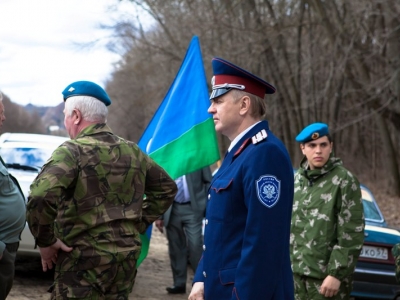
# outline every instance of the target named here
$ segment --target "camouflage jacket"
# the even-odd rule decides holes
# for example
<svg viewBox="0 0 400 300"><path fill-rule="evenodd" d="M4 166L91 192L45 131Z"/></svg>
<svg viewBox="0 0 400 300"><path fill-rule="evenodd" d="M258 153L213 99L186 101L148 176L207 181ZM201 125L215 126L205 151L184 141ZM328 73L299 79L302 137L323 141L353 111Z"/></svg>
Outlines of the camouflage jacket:
<svg viewBox="0 0 400 300"><path fill-rule="evenodd" d="M364 238L364 220L363 207L360 186L357 178L342 166L341 160L332 156L322 169L307 170L308 164L305 157L295 175L295 190L291 225L290 250L293 273L323 280L328 274L340 280L352 275L362 247Z"/></svg>
<svg viewBox="0 0 400 300"><path fill-rule="evenodd" d="M395 266L396 278L399 283L400 283L400 243L399 243L393 246L392 253L395 259Z"/></svg>
<svg viewBox="0 0 400 300"><path fill-rule="evenodd" d="M176 184L165 171L139 149L136 144L116 136L106 124L94 124L82 130L76 138L63 143L54 152L30 187L27 208L27 222L38 246L45 247L52 245L58 238L67 245L75 248L68 254L70 258L82 261L86 258L98 258L97 264L105 264L125 258L119 254L133 253L138 256L141 246L139 234L145 232L146 228L169 208L177 191ZM81 270L87 267L82 265L73 267Z"/></svg>

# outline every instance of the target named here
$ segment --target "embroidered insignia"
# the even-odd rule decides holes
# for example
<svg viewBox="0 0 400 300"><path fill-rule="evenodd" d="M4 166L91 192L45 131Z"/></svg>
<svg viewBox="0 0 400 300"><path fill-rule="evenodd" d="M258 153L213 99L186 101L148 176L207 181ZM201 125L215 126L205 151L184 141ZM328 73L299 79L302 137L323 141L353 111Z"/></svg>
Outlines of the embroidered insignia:
<svg viewBox="0 0 400 300"><path fill-rule="evenodd" d="M319 138L319 134L320 133L316 132L312 134L311 138L314 140Z"/></svg>
<svg viewBox="0 0 400 300"><path fill-rule="evenodd" d="M74 87L70 87L68 90L68 92L71 92L75 90L75 88Z"/></svg>
<svg viewBox="0 0 400 300"><path fill-rule="evenodd" d="M252 137L252 143L255 144L264 140L267 138L267 134L265 129L262 129L262 130Z"/></svg>
<svg viewBox="0 0 400 300"><path fill-rule="evenodd" d="M256 181L257 195L261 203L265 206L269 208L273 207L278 201L280 196L281 183L282 182L275 177L276 176L270 175L263 175L257 180Z"/></svg>

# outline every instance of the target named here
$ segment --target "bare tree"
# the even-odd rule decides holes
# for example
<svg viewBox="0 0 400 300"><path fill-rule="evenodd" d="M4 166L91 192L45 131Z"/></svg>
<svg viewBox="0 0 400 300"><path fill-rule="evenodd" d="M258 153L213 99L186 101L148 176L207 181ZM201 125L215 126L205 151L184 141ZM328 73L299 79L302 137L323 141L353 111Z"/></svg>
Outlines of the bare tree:
<svg viewBox="0 0 400 300"><path fill-rule="evenodd" d="M329 1L313 0L250 0L246 1L236 0L131 0L132 4L140 6L154 18L155 25L149 30L145 30L139 25L129 22L116 24L114 45L122 44L126 51L112 76L107 88L118 104L113 109L113 128L137 140L166 93L179 67L188 44L193 35L199 35L207 74L211 78L211 57L218 56L230 60L265 79L277 87L277 94L266 97L269 110L267 118L273 131L283 140L289 150L295 167L302 157L294 138L304 125L318 121L328 123L334 136L335 151L360 178L364 182L378 181L393 193L400 195L399 155L400 107L400 19L400 3L395 0L333 0ZM225 151L229 143L226 139L219 137L221 152Z"/></svg>

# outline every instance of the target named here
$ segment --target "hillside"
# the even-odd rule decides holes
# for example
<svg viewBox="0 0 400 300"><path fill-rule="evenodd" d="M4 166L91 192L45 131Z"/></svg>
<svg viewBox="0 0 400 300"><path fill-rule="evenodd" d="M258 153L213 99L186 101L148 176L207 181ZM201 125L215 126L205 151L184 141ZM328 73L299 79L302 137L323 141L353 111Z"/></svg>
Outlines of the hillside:
<svg viewBox="0 0 400 300"><path fill-rule="evenodd" d="M58 105L49 107L45 106L35 106L31 104L26 105L25 108L27 111L33 114L36 113L40 116L43 124L46 128L50 128L50 126L58 126L62 131L64 128L64 124L63 122L64 118L63 111L64 107L64 103L63 102Z"/></svg>
<svg viewBox="0 0 400 300"><path fill-rule="evenodd" d="M44 132L37 132L42 133L50 134L54 135L67 136L67 134L64 125L64 116L63 112L64 106L63 102L58 105L46 107L40 106L40 107L30 104L24 107L29 114L39 116L41 120L40 122L44 128Z"/></svg>

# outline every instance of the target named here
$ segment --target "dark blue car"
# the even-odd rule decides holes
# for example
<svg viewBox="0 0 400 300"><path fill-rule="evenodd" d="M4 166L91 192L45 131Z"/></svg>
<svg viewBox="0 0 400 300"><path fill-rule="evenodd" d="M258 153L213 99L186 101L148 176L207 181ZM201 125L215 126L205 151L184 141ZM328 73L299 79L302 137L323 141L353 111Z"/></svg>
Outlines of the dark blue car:
<svg viewBox="0 0 400 300"><path fill-rule="evenodd" d="M363 248L355 269L353 290L351 296L357 299L383 299L400 300L400 284L396 283L395 272L394 258L392 255L391 250L394 244L400 243L400 232L394 228L389 228L379 208L371 191L365 186L361 185L364 209L365 221L365 236Z"/></svg>

